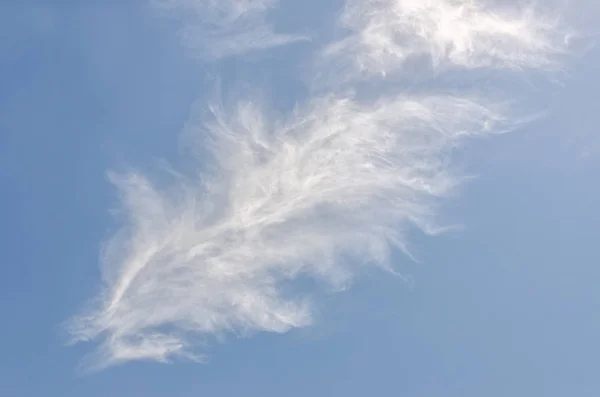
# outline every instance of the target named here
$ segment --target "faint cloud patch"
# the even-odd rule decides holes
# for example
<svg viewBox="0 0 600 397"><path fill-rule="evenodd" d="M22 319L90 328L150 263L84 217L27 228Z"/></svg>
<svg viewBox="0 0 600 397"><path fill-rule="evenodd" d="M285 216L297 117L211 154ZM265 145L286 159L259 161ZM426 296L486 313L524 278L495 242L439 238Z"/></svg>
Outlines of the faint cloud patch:
<svg viewBox="0 0 600 397"><path fill-rule="evenodd" d="M243 54L253 51L268 49L307 39L303 36L279 33L275 32L266 19L267 13L277 5L275 0L153 0L153 4L160 10L176 15L180 18L182 25L180 32L184 43L198 56L209 59L216 59Z"/></svg>

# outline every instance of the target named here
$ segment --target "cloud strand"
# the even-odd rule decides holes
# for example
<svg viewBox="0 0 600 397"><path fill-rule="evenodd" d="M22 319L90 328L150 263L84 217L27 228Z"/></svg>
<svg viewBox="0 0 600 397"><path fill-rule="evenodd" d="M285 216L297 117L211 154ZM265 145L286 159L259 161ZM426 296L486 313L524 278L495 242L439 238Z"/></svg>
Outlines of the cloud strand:
<svg viewBox="0 0 600 397"><path fill-rule="evenodd" d="M180 31L184 44L190 48L195 56L212 60L246 54L253 51L270 49L276 47L307 39L301 35L296 35L276 33L266 21L266 14L277 5L276 0L153 0L153 4L157 9L162 10L171 15L178 15L182 24Z"/></svg>
<svg viewBox="0 0 600 397"><path fill-rule="evenodd" d="M229 333L246 334L263 331L281 333L313 323L310 295L294 293L285 286L305 276L335 289L345 289L363 266L374 265L394 273L389 257L392 249L407 251L407 233L415 228L430 234L441 230L435 219L438 201L452 193L462 179L452 163L452 152L470 138L512 128L516 122L503 107L478 92L403 92L396 80L384 80L391 75L401 76L406 62L428 56L433 68L546 69L557 66L552 57L565 51L566 34L557 34L557 22L551 23L527 9L500 12L473 0L348 0L339 21L347 33L319 54L317 75L337 76L336 82L286 114L274 114L269 106L242 97L233 104L211 103L202 123L189 126L199 150L209 155L210 165L196 177L180 176L170 187L159 187L141 173L110 174L121 194L125 224L107 245L102 262L104 289L85 312L69 323L74 340L101 340L101 345L89 365L97 368L137 359L165 361L174 357L202 359L197 347L213 337ZM245 13L263 12L271 3L241 1L227 3L215 23L219 26L238 23ZM359 84L376 80L389 82L388 89L365 95L360 93Z"/></svg>

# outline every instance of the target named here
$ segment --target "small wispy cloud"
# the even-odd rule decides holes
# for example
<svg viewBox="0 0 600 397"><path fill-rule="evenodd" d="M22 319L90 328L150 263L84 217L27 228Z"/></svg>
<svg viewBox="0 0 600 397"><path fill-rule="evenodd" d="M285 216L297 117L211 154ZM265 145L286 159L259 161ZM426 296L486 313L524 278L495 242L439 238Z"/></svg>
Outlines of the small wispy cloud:
<svg viewBox="0 0 600 397"><path fill-rule="evenodd" d="M306 39L304 36L279 33L275 32L272 27L266 20L267 13L278 4L275 0L152 0L153 5L157 8L180 18L182 27L180 31L185 45L192 49L194 54L207 59L216 59L243 54L253 51L267 49Z"/></svg>
<svg viewBox="0 0 600 397"><path fill-rule="evenodd" d="M213 102L201 123L189 127L201 152L209 155L198 177L179 176L171 186L160 188L141 173L110 174L121 194L125 224L109 243L103 257L104 290L89 309L72 321L70 331L76 340L102 340L92 365L100 367L137 359L165 361L172 357L200 358L195 348L207 339L226 333L281 332L311 324L311 300L286 288L294 280L309 277L335 289L345 289L362 266L374 265L394 273L389 257L391 249L407 250L407 231L417 228L428 234L440 231L435 212L439 200L451 193L462 178L452 163L452 151L469 138L512 128L514 121L503 106L488 99L479 89L466 92L403 92L396 79L389 80L384 91L359 95L361 82L402 74L405 62L427 56L435 67L537 69L555 67L551 57L564 50L565 36L558 33L558 22L549 22L529 9L496 11L475 1L439 0L349 0L340 19L347 35L319 52L315 75L337 76L327 83L327 94L316 94L287 114L276 114L269 106L244 97L232 104ZM214 24L222 30L236 32L272 4L268 2L234 1L223 2L189 2L215 9Z"/></svg>
<svg viewBox="0 0 600 397"><path fill-rule="evenodd" d="M349 0L338 23L351 32L348 36L328 46L324 52L325 58L337 64L335 72L343 78L362 78L377 75L383 76L403 72L407 63L425 59L436 70L487 68L500 68L521 69L525 68L554 69L560 66L559 59L567 49L571 35L562 28L558 17L539 15L532 6L519 8L513 6L502 9L491 8L488 1L452 0ZM339 68L343 68L345 73L339 74Z"/></svg>

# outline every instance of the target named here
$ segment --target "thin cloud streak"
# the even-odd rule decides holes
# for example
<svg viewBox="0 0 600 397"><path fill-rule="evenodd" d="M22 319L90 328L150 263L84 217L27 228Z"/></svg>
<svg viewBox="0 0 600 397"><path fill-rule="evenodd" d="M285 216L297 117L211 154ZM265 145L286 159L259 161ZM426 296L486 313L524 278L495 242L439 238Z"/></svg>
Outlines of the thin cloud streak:
<svg viewBox="0 0 600 397"><path fill-rule="evenodd" d="M266 21L266 14L277 5L277 0L153 0L152 4L158 9L180 18L182 25L180 32L184 44L190 48L193 54L199 57L212 60L245 54L249 52L268 49L307 39L305 36L276 33Z"/></svg>
<svg viewBox="0 0 600 397"><path fill-rule="evenodd" d="M313 323L310 296L294 294L286 286L305 276L336 290L344 290L365 265L395 272L389 260L391 249L407 251L407 233L415 228L432 235L442 229L435 219L438 201L451 194L462 179L452 162L452 151L470 138L510 129L518 122L501 104L485 99L485 92L405 92L391 79L386 90L365 96L357 94L360 84L393 75L401 76L405 62L428 55L434 68L444 68L545 69L558 66L551 58L564 50L565 37L550 28L548 22L529 10L499 13L474 1L349 0L340 20L348 35L320 52L315 75L337 75L336 83L327 82L327 94L317 94L288 114L275 114L269 106L242 98L232 105L214 101L201 124L190 125L200 152L210 155L210 166L196 177L179 176L171 188L159 188L141 173L110 174L121 194L125 226L108 244L103 257L104 291L81 316L74 318L69 327L75 340L101 340L101 345L89 365L98 368L138 359L164 361L176 357L201 360L197 347L208 340L227 333L244 335L264 331L281 333ZM236 24L250 2L246 1L227 5L215 24ZM256 12L262 12L270 3L254 2Z"/></svg>

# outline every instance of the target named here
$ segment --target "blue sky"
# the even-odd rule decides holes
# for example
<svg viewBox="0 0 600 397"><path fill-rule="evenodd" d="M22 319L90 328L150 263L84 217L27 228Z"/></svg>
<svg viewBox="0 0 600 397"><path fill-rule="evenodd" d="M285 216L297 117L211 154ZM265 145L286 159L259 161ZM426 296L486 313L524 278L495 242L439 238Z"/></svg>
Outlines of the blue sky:
<svg viewBox="0 0 600 397"><path fill-rule="evenodd" d="M370 9L359 0L346 3L358 15L375 15L390 48L362 39L371 21L351 18L344 30L336 24L343 2L287 4L270 9L266 1L222 2L220 11L201 1L174 1L166 8L145 2L84 4L67 1L7 3L1 6L0 65L0 181L3 193L1 311L3 315L0 396L177 396L220 395L361 396L366 394L420 396L597 396L600 390L596 372L600 350L597 231L598 120L600 54L596 48L560 55L560 27L546 25L542 11L523 18L515 1L503 13L493 8L470 9L450 26L472 27L459 33L438 27L452 9L452 2L439 0L423 15L414 2L381 0ZM595 7L582 1L560 10L567 26L590 34ZM119 296L133 258L158 243L159 247ZM435 34L413 41L417 28L387 15L408 15L436 26ZM524 109L546 112L544 116L499 135L487 129L510 127ZM301 191L315 179L288 182L312 164L324 160L311 175L329 182ZM277 199L256 195L265 181L278 180ZM118 189L106 178L109 170L119 178L130 207L120 205ZM107 261L100 261L102 248L111 238L122 247ZM269 230L250 209L253 205L278 222ZM506 37L486 21L491 17L520 34ZM216 178L212 192L201 189L198 170ZM338 128L341 134L330 147L319 134ZM500 110L495 98L519 100L522 105ZM416 261L388 243L395 238L408 246ZM463 227L429 236L436 223ZM461 175L477 175L457 188L448 188ZM297 193L307 205L286 212ZM153 181L153 194L135 184L143 178ZM125 225L133 237L114 240L115 233ZM68 341L84 334L93 340L67 347ZM366 154L383 156L390 163L368 163ZM207 355L202 364L185 358L188 354ZM206 214L189 202L214 205ZM217 148L211 153L205 137L213 136ZM494 49L478 37L499 39ZM172 219L199 219L190 227ZM454 174L440 157L460 167ZM333 152L342 153L340 162L327 160ZM423 97L437 97L432 108ZM165 168L186 176L172 178ZM81 367L102 370L82 374ZM405 277L392 276L387 265ZM462 129L474 136L463 141ZM390 246L387 258L380 246Z"/></svg>

